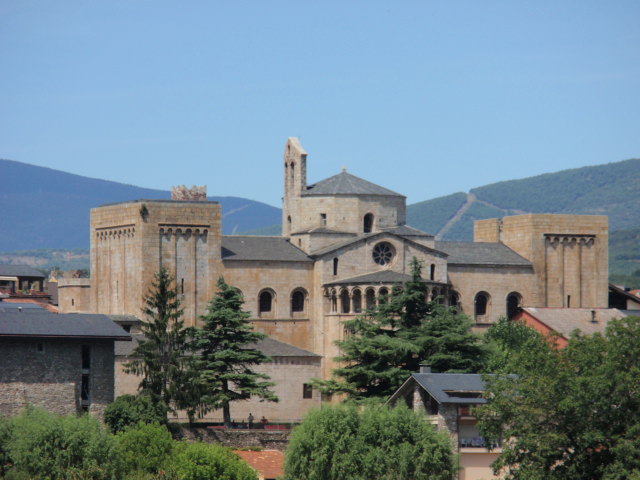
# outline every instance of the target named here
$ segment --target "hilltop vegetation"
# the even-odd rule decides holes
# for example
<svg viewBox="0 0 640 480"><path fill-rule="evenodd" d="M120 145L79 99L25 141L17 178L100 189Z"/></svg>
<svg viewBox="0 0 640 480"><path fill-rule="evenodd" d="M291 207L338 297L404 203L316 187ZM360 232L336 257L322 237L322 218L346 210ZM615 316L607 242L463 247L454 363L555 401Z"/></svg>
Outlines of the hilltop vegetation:
<svg viewBox="0 0 640 480"><path fill-rule="evenodd" d="M640 226L636 213L640 205L640 158L619 162L562 171L516 180L505 181L473 189L467 199L473 203L441 237L446 240L472 240L473 220L525 213L566 213L608 215L610 231L636 228ZM453 218L464 203L461 193L409 205L407 215L409 224L434 234L439 234L448 221ZM426 220L432 215L437 221Z"/></svg>
<svg viewBox="0 0 640 480"><path fill-rule="evenodd" d="M114 182L84 177L48 168L7 160L0 160L0 231L5 232L0 238L0 251L9 251L50 248L69 249L89 247L89 219L90 209L105 204L138 199L170 199L170 192L145 188ZM259 228L279 222L281 217L280 209L255 201L238 197L213 197L208 200L218 201L222 205L223 215L223 233L229 234L239 231Z"/></svg>

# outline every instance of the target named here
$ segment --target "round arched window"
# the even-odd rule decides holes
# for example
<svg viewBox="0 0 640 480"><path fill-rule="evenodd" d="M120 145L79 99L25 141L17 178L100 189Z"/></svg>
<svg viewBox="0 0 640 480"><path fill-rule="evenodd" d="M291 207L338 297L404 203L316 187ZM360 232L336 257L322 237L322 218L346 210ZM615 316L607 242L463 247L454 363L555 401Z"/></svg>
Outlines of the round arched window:
<svg viewBox="0 0 640 480"><path fill-rule="evenodd" d="M382 242L375 245L372 254L374 260L377 264L382 266L389 265L393 259L395 253L395 249L390 243L386 242Z"/></svg>

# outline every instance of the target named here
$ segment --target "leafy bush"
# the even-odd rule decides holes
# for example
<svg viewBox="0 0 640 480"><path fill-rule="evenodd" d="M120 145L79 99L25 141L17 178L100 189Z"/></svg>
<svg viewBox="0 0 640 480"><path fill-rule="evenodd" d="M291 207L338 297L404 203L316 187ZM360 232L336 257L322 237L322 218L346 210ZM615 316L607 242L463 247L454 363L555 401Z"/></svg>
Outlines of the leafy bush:
<svg viewBox="0 0 640 480"><path fill-rule="evenodd" d="M219 445L202 443L198 442L190 444L178 444L172 460L172 468L181 480L208 480L212 479L227 480L257 480L257 476L253 469L229 449Z"/></svg>
<svg viewBox="0 0 640 480"><path fill-rule="evenodd" d="M122 395L105 408L104 420L114 434L141 423L150 424L156 423L165 424L167 420L167 409L164 404L153 401L151 397L146 395Z"/></svg>
<svg viewBox="0 0 640 480"><path fill-rule="evenodd" d="M344 406L328 407L311 412L299 427L294 430L286 456L285 471L287 480L367 480L372 478L390 480L439 480L452 479L455 473L454 458L448 435L437 432L419 416L405 407L394 408L384 407L368 408L361 412L356 407Z"/></svg>
<svg viewBox="0 0 640 480"><path fill-rule="evenodd" d="M12 429L12 425L10 421L4 417L0 416L0 478L3 478L5 472L8 466L11 461L8 450L8 445L11 437Z"/></svg>
<svg viewBox="0 0 640 480"><path fill-rule="evenodd" d="M40 409L29 408L12 420L12 433L8 442L8 451L15 469L11 475L15 478L20 478L20 474L26 473L33 479L69 479L90 478L94 480L113 479L119 474L119 462L114 438L97 419L87 416L77 417L73 416L63 417L57 416Z"/></svg>
<svg viewBox="0 0 640 480"><path fill-rule="evenodd" d="M164 425L156 424L147 424L141 423L136 427L131 427L124 431L117 434L116 439L119 449L119 453L124 471L140 471L150 473L157 473L164 468L168 458L171 454L172 448L174 443L170 433Z"/></svg>

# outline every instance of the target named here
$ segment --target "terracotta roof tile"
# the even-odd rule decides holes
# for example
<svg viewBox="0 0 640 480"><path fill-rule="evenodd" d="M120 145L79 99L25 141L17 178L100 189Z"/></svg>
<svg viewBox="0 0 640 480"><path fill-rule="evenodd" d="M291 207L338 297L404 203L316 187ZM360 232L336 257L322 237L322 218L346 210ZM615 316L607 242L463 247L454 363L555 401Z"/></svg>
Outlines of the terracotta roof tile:
<svg viewBox="0 0 640 480"><path fill-rule="evenodd" d="M275 450L251 451L236 450L234 451L242 458L253 468L260 474L261 478L267 480L281 478L284 474L284 463L285 457L283 452Z"/></svg>

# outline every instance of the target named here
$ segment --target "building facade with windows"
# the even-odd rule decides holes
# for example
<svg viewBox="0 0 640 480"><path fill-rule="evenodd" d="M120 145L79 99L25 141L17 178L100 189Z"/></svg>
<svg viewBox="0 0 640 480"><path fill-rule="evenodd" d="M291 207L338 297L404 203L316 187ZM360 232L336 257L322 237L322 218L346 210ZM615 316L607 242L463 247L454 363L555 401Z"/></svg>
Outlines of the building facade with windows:
<svg viewBox="0 0 640 480"><path fill-rule="evenodd" d="M98 207L91 212L91 278L89 284L61 289L60 305L67 311L87 311L115 315L139 315L142 297L151 285L154 273L162 266L174 275L184 308L186 324L195 325L212 297L219 277L241 290L255 327L277 340L320 355L323 377L329 377L338 353L334 342L344 336L343 323L388 296L394 286L410 278L410 262L415 256L421 263L429 297L460 309L474 320L480 330L505 315L513 315L522 307L607 308L608 285L608 225L606 216L531 214L475 222L474 242L446 242L406 224L406 197L345 171L313 184L307 184L307 154L297 138L290 138L286 143L283 163L284 185L282 236L222 236L221 206L214 202L194 200L140 200Z"/></svg>

